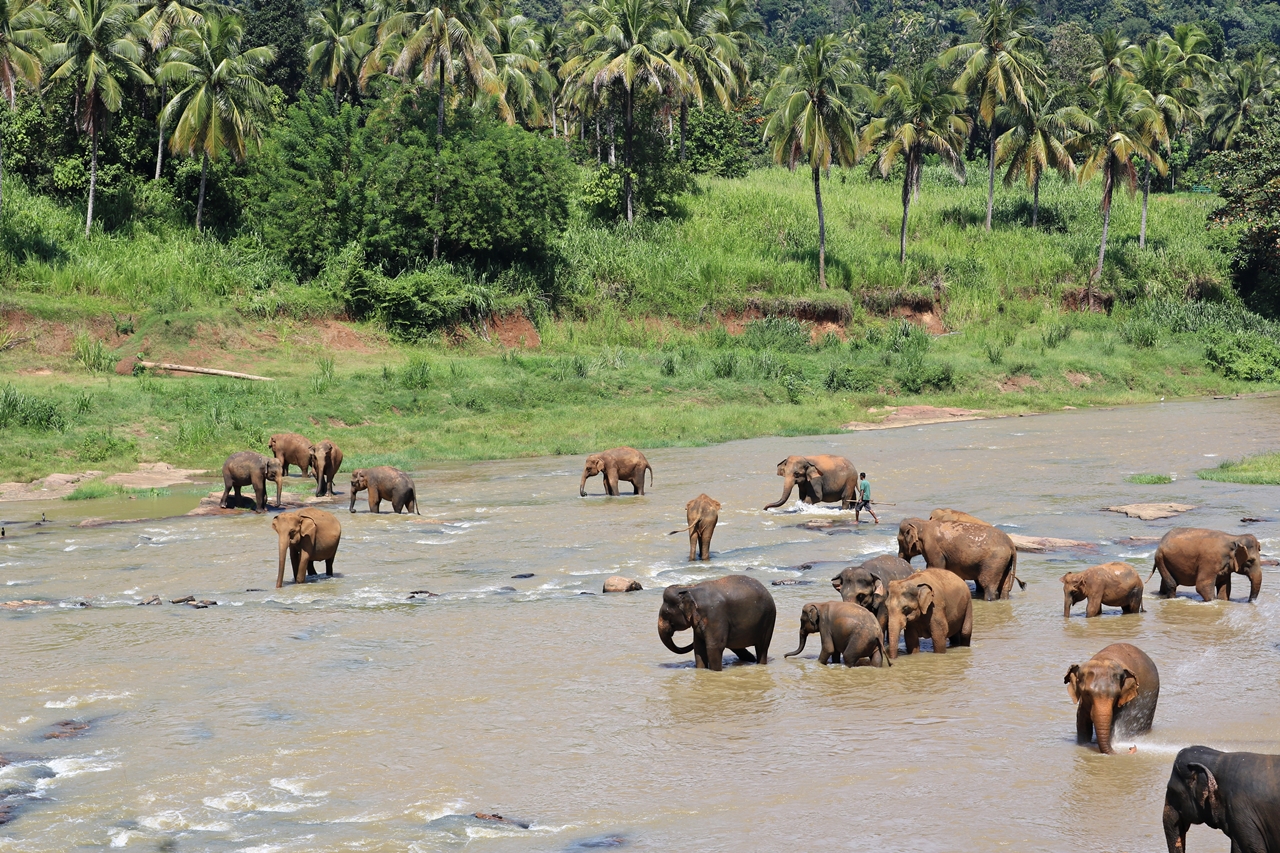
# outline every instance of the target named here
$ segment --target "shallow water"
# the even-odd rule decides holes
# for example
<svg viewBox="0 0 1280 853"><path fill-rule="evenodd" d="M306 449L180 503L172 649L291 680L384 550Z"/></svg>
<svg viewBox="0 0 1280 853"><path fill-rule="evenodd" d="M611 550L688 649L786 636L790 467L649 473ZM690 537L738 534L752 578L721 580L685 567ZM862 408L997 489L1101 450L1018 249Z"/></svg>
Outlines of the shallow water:
<svg viewBox="0 0 1280 853"><path fill-rule="evenodd" d="M14 820L0 827L0 850L49 851L105 848L228 851L451 851L883 849L888 851L1164 849L1159 816L1172 755L1185 744L1280 753L1280 572L1266 567L1260 601L1246 606L1247 583L1237 577L1230 604L1146 598L1146 614L1062 618L1061 573L1112 559L1131 560L1146 577L1154 544L1127 541L1181 524L1239 530L1241 516L1280 517L1280 489L1199 482L1194 470L1275 446L1280 399L1165 404L811 438L761 439L705 448L652 451L656 479L648 497L606 499L598 477L577 497L580 456L435 466L418 475L422 517L347 514L344 482L336 509L345 531L334 578L274 591L276 540L268 517L176 518L85 529L72 526L85 517L136 518L146 500L0 504L10 535L0 543L0 600L48 600L47 606L0 612L0 757L0 809L16 805ZM953 505L1022 533L1090 540L1097 551L1019 555L1019 573L1030 585L1010 602L976 602L973 648L899 658L893 669L821 667L816 637L801 658L781 659L795 645L801 604L835 597L827 572L786 569L810 560L848 560L893 549L897 520ZM655 633L662 586L744 571L766 582L801 577L812 585L771 587L780 611L769 664L705 672L665 650ZM1154 727L1134 755L1103 756L1074 744L1074 710L1062 681L1066 669L1114 641L1136 642L1158 663L1163 687ZM776 462L791 452L845 454L870 473L883 523L833 535L796 526L834 509L759 510L780 493ZM724 503L710 564L687 565L683 504L703 490ZM1102 505L1166 499L1202 505L1178 521L1147 522L1098 511ZM586 595L614 572L640 579L644 593ZM1195 852L1230 849L1223 835L1199 826L1188 837ZM44 739L54 723L71 719L91 724L77 738ZM1127 485L1132 472L1177 473L1170 486ZM1274 524L1253 524L1267 555L1279 551ZM202 611L167 603L187 594L220 602ZM478 810L529 823L528 829L469 818ZM179 491L164 506L195 501ZM166 604L134 606L154 593Z"/></svg>

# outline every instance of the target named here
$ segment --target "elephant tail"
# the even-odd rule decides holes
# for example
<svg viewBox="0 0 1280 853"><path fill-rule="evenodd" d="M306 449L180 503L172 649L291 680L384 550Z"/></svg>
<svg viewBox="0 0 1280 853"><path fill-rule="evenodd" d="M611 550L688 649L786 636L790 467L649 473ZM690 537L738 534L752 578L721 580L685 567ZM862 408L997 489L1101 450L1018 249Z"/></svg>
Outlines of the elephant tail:
<svg viewBox="0 0 1280 853"><path fill-rule="evenodd" d="M681 533L685 533L697 526L698 522L695 522L689 525L685 528L672 531L666 535L676 535Z"/></svg>
<svg viewBox="0 0 1280 853"><path fill-rule="evenodd" d="M1021 590L1025 590L1027 587L1027 583L1017 576L1017 552L1015 548L1010 564L1010 569L1013 580L1017 582Z"/></svg>
<svg viewBox="0 0 1280 853"><path fill-rule="evenodd" d="M649 477L649 486L652 487L653 485L653 470L651 466L646 460L646 464L645 468L648 473Z"/></svg>

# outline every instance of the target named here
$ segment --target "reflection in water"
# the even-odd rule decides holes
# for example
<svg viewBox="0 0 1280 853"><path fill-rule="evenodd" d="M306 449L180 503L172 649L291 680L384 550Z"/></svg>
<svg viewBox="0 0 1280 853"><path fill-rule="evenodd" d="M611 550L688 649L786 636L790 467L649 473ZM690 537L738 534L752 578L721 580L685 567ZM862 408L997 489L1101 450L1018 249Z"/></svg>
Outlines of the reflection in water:
<svg viewBox="0 0 1280 853"><path fill-rule="evenodd" d="M1279 660L1280 574L1267 566L1257 605L1148 598L1144 615L1062 618L1061 574L1107 560L1129 560L1146 576L1157 536L1178 523L1237 530L1240 517L1280 514L1277 490L1196 481L1207 454L1235 457L1266 448L1280 403L1271 399L1178 404L834 436L757 440L718 447L648 452L660 483L645 499L577 497L578 463L556 458L434 467L418 475L422 517L346 513L343 493L335 505L344 530L335 579L274 590L276 542L268 517L184 518L77 529L84 517L135 518L151 510L146 500L0 505L9 536L0 545L0 598L45 602L0 613L0 817L1 850L60 851L79 847L218 851L480 851L821 849L836 846L899 851L1161 849L1160 806L1171 757L1186 744L1280 752ZM973 647L899 657L893 668L818 666L816 637L807 654L787 661L804 601L833 599L832 566L895 549L896 520L940 506L957 507L1024 533L1096 542L1096 550L1019 555L1019 575L1030 584L1009 602L976 602ZM770 587L779 611L769 666L729 665L722 674L699 671L661 646L655 629L662 587L731 573L814 584ZM1153 731L1136 739L1138 754L1106 756L1074 744L1075 709L1061 680L1068 667L1118 640L1140 645L1160 667L1162 690ZM806 522L849 519L828 507L760 511L778 493L777 460L793 452L846 454L873 473L885 523L821 530ZM687 564L687 541L665 533L684 525L684 503L703 490L724 503L710 564ZM1140 500L1172 500L1202 506L1181 521L1145 523L1097 509ZM601 596L599 584L611 573L640 579L644 592ZM1174 485L1144 488L1123 481L1134 471L1180 472ZM189 595L219 602L201 611L167 602ZM1191 833L1198 849L1225 849L1221 836ZM1256 526L1267 555L1280 544L1267 526ZM188 509L195 493L158 499ZM86 730L54 729L64 719L90 723ZM470 483L463 499L450 483ZM165 604L136 606L156 594Z"/></svg>

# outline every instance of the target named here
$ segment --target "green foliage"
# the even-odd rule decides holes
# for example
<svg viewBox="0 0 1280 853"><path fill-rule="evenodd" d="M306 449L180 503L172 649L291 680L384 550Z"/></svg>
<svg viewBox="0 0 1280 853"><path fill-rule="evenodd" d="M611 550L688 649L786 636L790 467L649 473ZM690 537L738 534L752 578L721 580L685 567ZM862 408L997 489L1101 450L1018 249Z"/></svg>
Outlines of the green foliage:
<svg viewBox="0 0 1280 853"><path fill-rule="evenodd" d="M91 373L107 373L112 371L116 362L115 358L106 348L102 341L82 332L73 339L73 358Z"/></svg>
<svg viewBox="0 0 1280 853"><path fill-rule="evenodd" d="M10 383L0 388L0 430L15 426L24 427L43 432L64 432L69 424L56 403L43 399L32 394L20 392Z"/></svg>
<svg viewBox="0 0 1280 853"><path fill-rule="evenodd" d="M131 461L136 461L137 453L137 446L132 440L118 437L109 429L104 432L99 431L89 432L84 435L77 450L77 457L84 463L100 463L113 458L121 458Z"/></svg>
<svg viewBox="0 0 1280 853"><path fill-rule="evenodd" d="M739 340L742 346L755 351L774 350L781 352L805 352L810 350L811 333L809 325L792 317L767 317L762 319L752 320L745 325L743 334Z"/></svg>
<svg viewBox="0 0 1280 853"><path fill-rule="evenodd" d="M1226 377L1251 381L1275 381L1280 378L1280 346L1275 339L1256 334L1244 333L1219 333L1210 335L1205 344L1204 358Z"/></svg>
<svg viewBox="0 0 1280 853"><path fill-rule="evenodd" d="M430 361L421 355L413 355L397 373L399 383L403 388L415 390L424 389L430 386L432 377L432 366Z"/></svg>
<svg viewBox="0 0 1280 853"><path fill-rule="evenodd" d="M1041 331L1041 336L1042 342L1046 348L1055 348L1071 337L1073 330L1070 324L1065 322L1052 322L1045 325Z"/></svg>
<svg viewBox="0 0 1280 853"><path fill-rule="evenodd" d="M823 384L829 392L851 391L861 393L874 393L887 382L887 376L883 370L874 366L841 364L830 366Z"/></svg>
<svg viewBox="0 0 1280 853"><path fill-rule="evenodd" d="M1200 470L1197 474L1199 479L1221 482L1260 485L1280 485L1280 453L1273 452L1261 454L1237 461L1225 460L1216 468Z"/></svg>
<svg viewBox="0 0 1280 853"><path fill-rule="evenodd" d="M690 109L686 145L689 168L696 174L708 174L724 178L744 178L752 166L767 165L767 152L760 138L761 111L758 99L748 98L734 109L725 110L711 103L700 109Z"/></svg>
<svg viewBox="0 0 1280 853"><path fill-rule="evenodd" d="M1133 474L1126 478L1126 482L1143 485L1165 485L1173 482L1172 478L1166 475L1158 474Z"/></svg>

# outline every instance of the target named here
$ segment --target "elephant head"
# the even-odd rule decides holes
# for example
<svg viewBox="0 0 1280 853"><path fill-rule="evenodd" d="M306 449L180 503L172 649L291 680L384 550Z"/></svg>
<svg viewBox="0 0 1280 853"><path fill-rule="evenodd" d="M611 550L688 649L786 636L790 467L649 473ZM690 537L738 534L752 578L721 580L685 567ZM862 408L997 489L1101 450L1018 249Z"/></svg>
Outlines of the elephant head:
<svg viewBox="0 0 1280 853"><path fill-rule="evenodd" d="M283 480L282 467L281 462L277 459L272 458L266 460L264 489L265 487L265 482L273 482L276 484L277 498L276 503L277 507L281 506L281 500Z"/></svg>
<svg viewBox="0 0 1280 853"><path fill-rule="evenodd" d="M896 649L898 639L907 624L923 616L927 618L935 603L935 593L932 585L906 580L891 582L888 597L888 627L891 650Z"/></svg>
<svg viewBox="0 0 1280 853"><path fill-rule="evenodd" d="M588 478L598 475L605 469L605 460L601 454L592 454L587 457L584 467L580 483L580 496L586 496L585 488L585 484Z"/></svg>
<svg viewBox="0 0 1280 853"><path fill-rule="evenodd" d="M326 440L311 446L309 457L310 466L314 469L317 482L317 489L316 496L323 496L332 485L326 481L326 475L332 476L334 472L332 466L335 447Z"/></svg>
<svg viewBox="0 0 1280 853"><path fill-rule="evenodd" d="M1072 606L1088 597L1083 590L1085 573L1066 573L1060 579L1064 586L1064 617L1070 617Z"/></svg>
<svg viewBox="0 0 1280 853"><path fill-rule="evenodd" d="M1257 538L1252 534L1244 534L1234 539L1234 571L1248 577L1250 581L1250 594L1249 601L1253 602L1257 597L1260 591L1262 577L1261 573L1260 546Z"/></svg>
<svg viewBox="0 0 1280 853"><path fill-rule="evenodd" d="M351 473L350 488L350 503L349 510L354 513L357 493L368 488L368 479L365 469L356 469Z"/></svg>
<svg viewBox="0 0 1280 853"><path fill-rule="evenodd" d="M1071 665L1064 679L1073 703L1090 702L1089 711L1097 737L1099 752L1113 754L1111 742L1113 718L1116 710L1132 701L1138 695L1139 683L1136 675L1117 661L1091 660L1083 664Z"/></svg>
<svg viewBox="0 0 1280 853"><path fill-rule="evenodd" d="M791 456L779 463L777 467L777 475L785 478L782 496L776 501L766 505L765 510L771 509L784 505L789 499L796 484L806 482L814 483L813 492L821 496L822 490L814 481L821 481L822 474L809 458L801 456Z"/></svg>
<svg viewBox="0 0 1280 853"><path fill-rule="evenodd" d="M821 612L819 606L814 603L808 603L802 609L799 633L799 644L796 650L783 656L789 657L798 655L804 650L808 635L821 632Z"/></svg>
<svg viewBox="0 0 1280 853"><path fill-rule="evenodd" d="M922 530L925 520L913 517L903 520L900 524L898 535L898 557L909 562L916 556L923 555Z"/></svg>
<svg viewBox="0 0 1280 853"><path fill-rule="evenodd" d="M696 602L688 587L672 586L664 590L663 600L658 619L658 632L661 640L668 649L677 654L686 654L694 648L693 642L684 647L677 646L673 639L673 633L693 628L700 620Z"/></svg>
<svg viewBox="0 0 1280 853"><path fill-rule="evenodd" d="M1186 760L1193 757L1201 757L1211 761L1215 751L1202 747L1187 747L1175 760L1167 787L1162 820L1169 852L1185 851L1185 839L1188 828L1193 822L1221 830L1225 829L1227 819L1225 805L1219 784L1210 767L1202 763Z"/></svg>
<svg viewBox="0 0 1280 853"><path fill-rule="evenodd" d="M284 574L286 553L294 548L302 546L305 541L314 543L317 532L315 521L309 517L295 512L278 515L272 522L273 529L277 532L279 541L279 554L277 588L282 587Z"/></svg>

